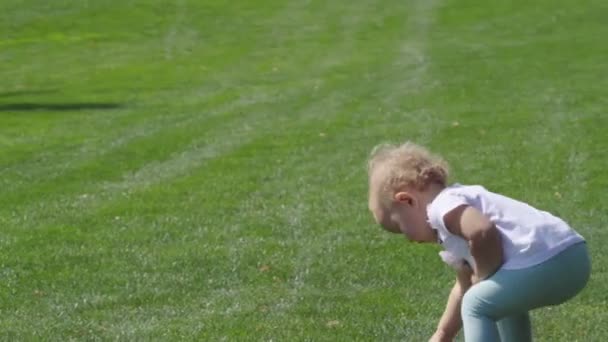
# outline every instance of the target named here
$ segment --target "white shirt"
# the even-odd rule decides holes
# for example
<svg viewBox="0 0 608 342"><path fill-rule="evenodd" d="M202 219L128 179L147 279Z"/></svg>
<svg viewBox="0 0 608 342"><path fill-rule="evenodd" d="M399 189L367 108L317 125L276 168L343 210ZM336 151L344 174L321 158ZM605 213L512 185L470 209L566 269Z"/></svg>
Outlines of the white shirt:
<svg viewBox="0 0 608 342"><path fill-rule="evenodd" d="M500 232L502 240L504 262L502 269L520 269L529 267L542 263L574 244L584 241L583 237L570 228L568 224L559 218L547 212L539 210L527 204L487 190L480 185L466 186L455 184L444 189L427 207L428 220L432 228L436 230L441 243L445 250L468 261L470 265L475 265L467 244L464 239L451 233L446 227L443 219L445 215L454 209L462 205L467 205L475 208L487 216Z"/></svg>

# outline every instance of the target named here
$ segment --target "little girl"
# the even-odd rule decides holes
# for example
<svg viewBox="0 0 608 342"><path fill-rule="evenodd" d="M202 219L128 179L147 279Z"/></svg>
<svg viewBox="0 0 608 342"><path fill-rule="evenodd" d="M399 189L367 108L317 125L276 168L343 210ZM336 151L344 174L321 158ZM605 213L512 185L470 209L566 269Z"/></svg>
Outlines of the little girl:
<svg viewBox="0 0 608 342"><path fill-rule="evenodd" d="M489 191L481 186L447 185L448 170L445 162L421 146L408 142L402 145L380 145L373 150L369 162L369 207L376 221L388 231L403 234L410 240L428 243L438 243L445 249L440 254L444 261L457 269L456 281L449 296L446 307L431 341L451 341L463 325L465 342L511 341L518 342L532 341L529 310L545 306L560 304L572 298L584 288L590 275L590 262L585 240L561 219L524 203Z"/></svg>

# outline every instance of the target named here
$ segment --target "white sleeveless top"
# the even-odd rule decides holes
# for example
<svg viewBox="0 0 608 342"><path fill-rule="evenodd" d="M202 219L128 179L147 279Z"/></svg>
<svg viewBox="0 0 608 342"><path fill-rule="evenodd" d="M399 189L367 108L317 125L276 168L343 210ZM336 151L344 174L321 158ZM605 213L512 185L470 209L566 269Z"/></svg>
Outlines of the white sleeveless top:
<svg viewBox="0 0 608 342"><path fill-rule="evenodd" d="M583 237L577 233L565 222L559 218L547 212L539 210L527 204L487 190L480 185L466 186L455 184L443 190L427 207L428 220L432 228L437 230L439 240L445 250L460 258L467 260L470 265L474 265L474 261L470 253L467 242L462 238L449 232L445 225L443 218L449 212L462 205L468 205L477 209L489 218L500 232L502 240L504 261L502 268L507 269L520 269L529 267L542 263L574 244L584 241Z"/></svg>

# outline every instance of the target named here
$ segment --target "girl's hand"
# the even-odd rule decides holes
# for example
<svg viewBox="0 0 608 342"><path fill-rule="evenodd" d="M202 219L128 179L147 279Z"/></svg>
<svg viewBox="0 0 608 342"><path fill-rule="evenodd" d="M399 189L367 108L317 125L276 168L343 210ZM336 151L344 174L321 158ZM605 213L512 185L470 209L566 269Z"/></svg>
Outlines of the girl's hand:
<svg viewBox="0 0 608 342"><path fill-rule="evenodd" d="M481 279L474 273L472 273L471 278L471 284L474 285L478 283Z"/></svg>
<svg viewBox="0 0 608 342"><path fill-rule="evenodd" d="M458 271L462 269L466 264L465 260L456 256L450 252L446 251L441 251L440 250L439 255L444 262L445 263L451 267Z"/></svg>
<svg viewBox="0 0 608 342"><path fill-rule="evenodd" d="M479 282L480 280L479 276L477 275L471 267L464 259L456 257L451 253L447 251L440 251L439 254L442 260L448 265L457 271L459 281L464 288L467 288Z"/></svg>
<svg viewBox="0 0 608 342"><path fill-rule="evenodd" d="M457 271L457 278L458 282L464 290L466 290L471 286L474 284L473 279L475 276L474 272L470 266L466 263L458 270Z"/></svg>
<svg viewBox="0 0 608 342"><path fill-rule="evenodd" d="M481 281L481 279L473 270L469 265L465 263L465 265L459 270L458 271L457 277L459 282L463 288L468 289L469 287L474 285Z"/></svg>

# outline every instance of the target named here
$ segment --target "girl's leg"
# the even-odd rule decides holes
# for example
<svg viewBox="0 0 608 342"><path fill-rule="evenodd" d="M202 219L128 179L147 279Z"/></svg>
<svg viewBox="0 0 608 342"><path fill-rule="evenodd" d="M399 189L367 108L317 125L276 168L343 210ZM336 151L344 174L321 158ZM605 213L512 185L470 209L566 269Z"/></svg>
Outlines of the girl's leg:
<svg viewBox="0 0 608 342"><path fill-rule="evenodd" d="M560 304L576 295L585 285L588 279L590 271L590 264L586 244L580 243L572 246L544 263L529 268L518 270L501 270L491 277L475 285L466 292L463 298L461 309L465 338L466 342L484 341L500 341L496 322L506 317L516 315L523 315L532 309L544 306ZM529 329L529 320L524 325L515 324L512 329L521 329L525 335ZM512 325L518 321L511 321Z"/></svg>
<svg viewBox="0 0 608 342"><path fill-rule="evenodd" d="M532 341L531 326L529 314L526 311L526 313L515 315L513 315L503 318L497 322L497 326L501 342L525 342Z"/></svg>

